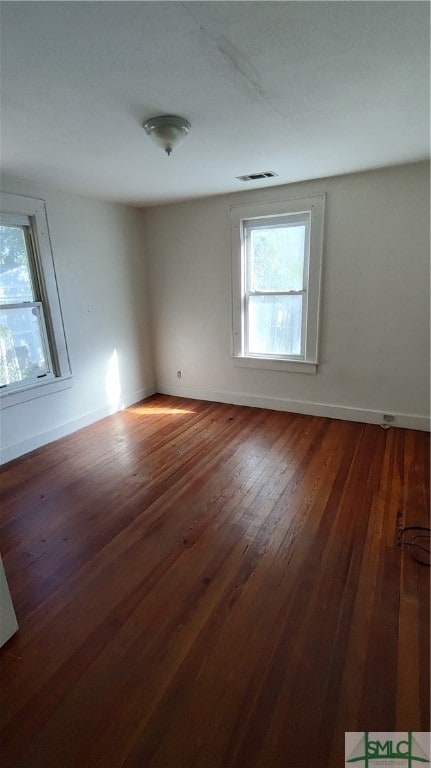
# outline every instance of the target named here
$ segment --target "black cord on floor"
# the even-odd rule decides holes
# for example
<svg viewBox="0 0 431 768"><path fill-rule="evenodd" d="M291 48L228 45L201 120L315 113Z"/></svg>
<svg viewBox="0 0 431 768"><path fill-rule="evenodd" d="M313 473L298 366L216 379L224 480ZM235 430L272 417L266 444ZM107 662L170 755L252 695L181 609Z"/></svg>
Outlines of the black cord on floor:
<svg viewBox="0 0 431 768"><path fill-rule="evenodd" d="M431 552L431 535L430 528L421 526L408 526L401 529L399 533L399 539L400 545L410 547L409 551L412 557L418 562L425 565L430 566Z"/></svg>

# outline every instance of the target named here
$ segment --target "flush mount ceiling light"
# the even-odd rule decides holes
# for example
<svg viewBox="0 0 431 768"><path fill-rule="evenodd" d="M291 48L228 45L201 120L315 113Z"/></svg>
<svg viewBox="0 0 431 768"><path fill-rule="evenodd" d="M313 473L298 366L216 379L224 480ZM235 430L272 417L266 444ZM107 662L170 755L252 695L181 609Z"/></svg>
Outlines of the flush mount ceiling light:
<svg viewBox="0 0 431 768"><path fill-rule="evenodd" d="M145 122L144 127L146 132L156 144L162 147L169 156L174 148L187 134L191 126L187 120L181 117L173 115L162 115L150 118Z"/></svg>

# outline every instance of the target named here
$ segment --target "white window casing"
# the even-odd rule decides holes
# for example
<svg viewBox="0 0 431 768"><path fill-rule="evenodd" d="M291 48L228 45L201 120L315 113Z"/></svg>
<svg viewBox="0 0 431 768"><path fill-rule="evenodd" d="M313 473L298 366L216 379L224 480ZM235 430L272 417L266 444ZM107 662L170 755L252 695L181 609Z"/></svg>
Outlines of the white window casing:
<svg viewBox="0 0 431 768"><path fill-rule="evenodd" d="M318 341L324 225L325 194L312 197L265 203L258 203L245 206L233 206L230 210L232 261L232 349L234 364L245 367L309 373L316 373L318 364ZM250 286L248 262L250 250L248 244L251 232L261 227L270 228L294 226L305 226L304 265L303 285L300 290L272 290L256 291ZM250 321L248 305L251 296L277 296L302 295L302 317L300 354L258 354L248 350L248 328Z"/></svg>

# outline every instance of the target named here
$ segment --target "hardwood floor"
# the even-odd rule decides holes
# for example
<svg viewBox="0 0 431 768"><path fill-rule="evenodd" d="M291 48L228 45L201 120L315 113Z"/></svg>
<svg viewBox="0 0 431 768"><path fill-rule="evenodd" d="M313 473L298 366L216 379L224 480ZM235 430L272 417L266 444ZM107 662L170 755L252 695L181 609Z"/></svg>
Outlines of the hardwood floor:
<svg viewBox="0 0 431 768"><path fill-rule="evenodd" d="M2 768L193 768L337 768L344 765L344 731L429 731L429 568L416 562L397 542L401 526L429 523L429 434L361 424L161 396L154 397L5 466L1 473L0 547L21 630L0 650Z"/></svg>

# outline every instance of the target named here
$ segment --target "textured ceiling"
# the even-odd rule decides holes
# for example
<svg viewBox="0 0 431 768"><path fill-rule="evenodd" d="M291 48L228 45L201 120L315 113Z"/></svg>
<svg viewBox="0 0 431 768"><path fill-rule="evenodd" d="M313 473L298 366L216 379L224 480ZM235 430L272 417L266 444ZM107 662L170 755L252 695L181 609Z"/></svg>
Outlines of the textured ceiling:
<svg viewBox="0 0 431 768"><path fill-rule="evenodd" d="M2 172L75 192L136 204L150 204L304 180L423 159L429 155L429 3L420 2L159 2L1 2L1 158ZM178 113L192 123L190 134L169 158L147 137L141 125L147 117L162 113ZM270 169L279 175L275 179L245 184L234 177Z"/></svg>

